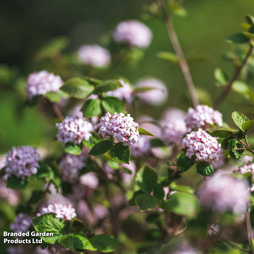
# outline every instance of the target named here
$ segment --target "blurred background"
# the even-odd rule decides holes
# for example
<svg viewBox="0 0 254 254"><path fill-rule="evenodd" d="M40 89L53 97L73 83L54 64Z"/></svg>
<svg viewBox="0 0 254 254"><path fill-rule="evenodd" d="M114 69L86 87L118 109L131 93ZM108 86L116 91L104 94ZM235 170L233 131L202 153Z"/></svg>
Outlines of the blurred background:
<svg viewBox="0 0 254 254"><path fill-rule="evenodd" d="M0 2L0 139L0 154L4 154L14 146L25 145L39 146L46 135L50 133L50 138L54 137L55 127L35 108L26 108L22 113L16 110L18 104L24 97L24 88L28 74L32 72L44 69L59 75L65 80L64 74L60 72L54 58L44 60L38 53L50 40L60 37L64 53L74 54L81 45L88 44L99 44L106 47L109 35L119 22L128 19L138 19L145 23L153 31L153 41L149 48L145 51L143 59L135 65L123 64L117 66L106 78L113 78L117 75L126 76L132 83L143 77L154 77L162 80L167 86L169 93L168 101L161 107L148 106L142 109L143 113L148 113L158 119L166 107L176 107L186 111L191 105L188 100L186 86L178 66L166 60L160 59L156 56L159 51L173 51L163 24L157 19L144 19L144 6L151 3L151 1L134 0L98 0L94 1L82 0L69 1L65 0L11 0ZM232 34L244 30L241 26L246 14L254 14L254 0L186 0L183 5L187 11L186 17L174 17L175 29L185 54L189 62L192 75L201 99L206 103L210 103L216 99L223 88L216 88L216 82L214 76L214 70L218 67L232 75L233 65L222 57L226 51L235 50L234 46L227 43L226 38ZM233 110L247 111L247 114L254 116L253 103L237 94L231 94L220 109L226 122L229 118ZM249 85L254 86L254 79L250 79Z"/></svg>

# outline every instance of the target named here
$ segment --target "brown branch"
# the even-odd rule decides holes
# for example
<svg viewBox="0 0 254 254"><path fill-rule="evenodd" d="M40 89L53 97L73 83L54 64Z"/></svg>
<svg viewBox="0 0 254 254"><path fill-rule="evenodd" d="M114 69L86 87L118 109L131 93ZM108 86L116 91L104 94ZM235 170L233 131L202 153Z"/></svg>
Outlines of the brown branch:
<svg viewBox="0 0 254 254"><path fill-rule="evenodd" d="M253 51L253 47L252 43L250 43L250 47L242 63L236 70L232 78L216 102L214 107L215 109L219 107L231 91L233 83L238 79L240 75L243 68L247 62Z"/></svg>
<svg viewBox="0 0 254 254"><path fill-rule="evenodd" d="M189 68L188 64L186 60L180 44L177 36L175 32L174 27L169 14L166 9L165 5L164 0L157 0L158 4L162 10L164 14L163 20L170 40L173 47L175 53L178 59L179 66L180 68L186 83L192 102L193 106L196 107L199 103L194 84Z"/></svg>

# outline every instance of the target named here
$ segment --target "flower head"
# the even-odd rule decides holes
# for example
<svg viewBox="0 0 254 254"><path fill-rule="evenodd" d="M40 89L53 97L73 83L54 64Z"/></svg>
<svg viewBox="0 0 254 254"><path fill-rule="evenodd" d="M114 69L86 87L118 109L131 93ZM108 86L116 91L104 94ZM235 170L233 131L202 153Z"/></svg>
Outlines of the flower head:
<svg viewBox="0 0 254 254"><path fill-rule="evenodd" d="M17 215L15 219L14 223L12 223L10 227L14 232L18 232L22 231L23 232L27 232L30 227L32 223L32 220L28 215L21 213Z"/></svg>
<svg viewBox="0 0 254 254"><path fill-rule="evenodd" d="M177 120L172 120L172 121L167 123L162 126L161 137L163 141L167 144L173 143L177 145L180 145L183 137L189 130L186 126L186 125L183 119L175 119Z"/></svg>
<svg viewBox="0 0 254 254"><path fill-rule="evenodd" d="M63 146L66 143L71 143L78 144L82 142L84 140L89 140L89 138L93 135L90 133L93 129L93 125L84 118L74 117L66 117L63 121L62 123L56 124L58 131L57 137L58 141L62 142Z"/></svg>
<svg viewBox="0 0 254 254"><path fill-rule="evenodd" d="M222 126L223 121L222 120L222 114L218 111L217 111L212 108L205 105L199 105L195 108L197 109L189 108L188 111L187 115L185 119L185 120L187 127L191 128L192 129L200 128L205 129L209 128L209 125L218 124L216 125Z"/></svg>
<svg viewBox="0 0 254 254"><path fill-rule="evenodd" d="M39 216L43 214L52 213L56 215L56 218L59 218L63 220L71 220L71 219L76 217L76 213L74 208L73 208L71 204L67 205L61 204L50 204L46 207L42 207L41 210L42 211L41 214L37 214L37 216Z"/></svg>
<svg viewBox="0 0 254 254"><path fill-rule="evenodd" d="M196 156L196 161L206 161L211 163L219 160L220 155L222 151L221 146L216 139L201 129L197 130L199 131L194 131L189 134L188 133L184 139L183 138L182 144L184 148L187 148L186 157L187 155L190 159L192 156Z"/></svg>
<svg viewBox="0 0 254 254"><path fill-rule="evenodd" d="M242 165L243 166L238 167L238 169L233 172L240 172L241 174L252 173L253 175L254 171L254 164L250 162L248 162Z"/></svg>
<svg viewBox="0 0 254 254"><path fill-rule="evenodd" d="M96 189L99 183L99 181L97 177L93 172L91 172L81 175L79 180L81 184L88 187L92 189Z"/></svg>
<svg viewBox="0 0 254 254"><path fill-rule="evenodd" d="M79 171L86 166L87 156L86 156L83 154L79 155L79 156L68 154L60 161L59 167L62 173L62 177L64 181L71 183L76 183L79 177Z"/></svg>
<svg viewBox="0 0 254 254"><path fill-rule="evenodd" d="M139 96L138 94L140 100L148 104L156 105L160 105L164 103L168 96L167 88L166 87L164 83L160 80L153 78L143 78L137 82L136 87L140 88L144 87L153 88L152 90L149 90L145 92L139 93Z"/></svg>
<svg viewBox="0 0 254 254"><path fill-rule="evenodd" d="M110 96L117 97L118 99L126 101L127 103L131 103L133 99L133 89L130 84L125 81L122 79L119 80L123 87L121 87L115 90L107 92L107 95Z"/></svg>
<svg viewBox="0 0 254 254"><path fill-rule="evenodd" d="M138 21L134 20L127 20L129 21L124 21L118 24L113 34L113 37L116 42L126 44L132 47L144 48L148 47L152 39L152 34L149 28L142 23Z"/></svg>
<svg viewBox="0 0 254 254"><path fill-rule="evenodd" d="M105 67L109 65L111 61L111 57L109 51L102 47L98 45L84 45L79 49L78 53L80 61L85 64L88 65L95 67L101 68Z"/></svg>
<svg viewBox="0 0 254 254"><path fill-rule="evenodd" d="M149 152L150 148L151 148L149 138L145 137L146 136L141 136L139 140L140 141L134 144L135 145L130 146L132 156L135 157L137 157L145 155Z"/></svg>
<svg viewBox="0 0 254 254"><path fill-rule="evenodd" d="M223 212L227 211L231 211L237 214L246 212L248 205L249 197L248 186L247 181L238 179L230 176L222 175L215 175L215 176L211 178L207 179L204 186L199 191L200 202L203 207L207 207L213 210Z"/></svg>
<svg viewBox="0 0 254 254"><path fill-rule="evenodd" d="M119 142L121 142L126 146L132 145L139 141L139 136L140 138L139 131L138 132L139 125L135 122L134 122L132 117L128 113L126 117L123 113L116 114L118 113L111 114L108 111L105 116L100 119L99 128L99 135L103 136L104 137L108 137L111 135L116 138Z"/></svg>
<svg viewBox="0 0 254 254"><path fill-rule="evenodd" d="M5 161L6 169L6 173L10 175L11 174L23 179L32 175L37 173L37 169L39 168L39 164L38 163L40 159L40 157L37 151L37 150L32 147L28 146L22 146L20 147L14 148L10 151L8 153L6 157L6 163Z"/></svg>
<svg viewBox="0 0 254 254"><path fill-rule="evenodd" d="M48 92L54 92L58 91L61 86L63 85L63 81L60 77L48 72L44 70L39 72L35 72L29 75L25 89L30 100L35 96L39 95L43 95L47 93Z"/></svg>

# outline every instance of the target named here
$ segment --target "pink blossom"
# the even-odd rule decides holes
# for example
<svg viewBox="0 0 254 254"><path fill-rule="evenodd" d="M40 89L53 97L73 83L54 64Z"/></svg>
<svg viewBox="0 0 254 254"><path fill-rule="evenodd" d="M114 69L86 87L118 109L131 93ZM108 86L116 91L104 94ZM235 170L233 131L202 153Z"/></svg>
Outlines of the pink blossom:
<svg viewBox="0 0 254 254"><path fill-rule="evenodd" d="M127 20L129 21L124 21L118 24L113 34L113 37L116 42L126 44L132 47L135 47L144 48L148 47L150 43L152 38L152 34L149 28L142 23L138 21L134 20Z"/></svg>
<svg viewBox="0 0 254 254"><path fill-rule="evenodd" d="M8 189L5 181L0 181L0 199L2 199L9 203L9 204L13 205L17 205L19 202L20 198L19 196L19 192L9 188Z"/></svg>
<svg viewBox="0 0 254 254"><path fill-rule="evenodd" d="M37 214L37 216L41 216L43 214L52 213L56 215L56 218L59 218L63 220L71 220L71 219L76 217L76 213L74 208L69 204L70 205L56 204L51 204L46 207L42 207L41 212L42 210L41 214Z"/></svg>
<svg viewBox="0 0 254 254"><path fill-rule="evenodd" d="M17 232L17 233L21 231L23 232L27 232L32 224L32 220L28 215L21 213L17 215L14 222L11 224L10 229L11 229L15 232Z"/></svg>
<svg viewBox="0 0 254 254"><path fill-rule="evenodd" d="M220 126L222 126L223 123L222 118L222 114L218 111L217 111L212 108L205 105L199 105L195 108L197 109L189 108L188 111L187 115L185 119L185 120L187 127L191 128L192 129L201 128L206 129L210 127L210 125L212 125L216 124Z"/></svg>
<svg viewBox="0 0 254 254"><path fill-rule="evenodd" d="M166 100L168 96L167 88L166 87L164 83L160 80L153 78L143 78L138 81L136 85L137 88L147 87L154 88L154 89L144 92L138 94L139 99L144 102L148 104L156 105L160 105L164 103Z"/></svg>
<svg viewBox="0 0 254 254"><path fill-rule="evenodd" d="M243 166L238 167L238 169L233 172L240 172L241 174L252 173L253 175L254 171L254 164L250 162L248 162L242 165Z"/></svg>
<svg viewBox="0 0 254 254"><path fill-rule="evenodd" d="M25 252L23 248L19 246L15 247L8 247L7 252L9 254L25 254Z"/></svg>
<svg viewBox="0 0 254 254"><path fill-rule="evenodd" d="M117 97L117 98L126 102L130 104L132 102L133 98L133 89L129 83L122 79L119 80L123 87L121 87L115 90L107 92L107 95L110 96Z"/></svg>
<svg viewBox="0 0 254 254"><path fill-rule="evenodd" d="M94 208L94 212L97 218L102 219L106 217L109 213L109 211L103 206L99 204L97 204Z"/></svg>
<svg viewBox="0 0 254 254"><path fill-rule="evenodd" d="M160 121L161 124L163 125L169 123L167 122L172 122L176 120L184 120L184 119L186 115L187 114L183 111L177 108L171 108L167 109L164 113L163 111L162 117Z"/></svg>
<svg viewBox="0 0 254 254"><path fill-rule="evenodd" d="M131 155L134 157L138 157L146 155L150 150L151 147L150 144L149 138L145 136L141 136L139 139L139 142L135 143L134 145L130 146L131 151Z"/></svg>
<svg viewBox="0 0 254 254"><path fill-rule="evenodd" d="M97 177L93 172L89 172L89 173L84 174L80 176L79 180L81 184L88 187L92 189L96 189L98 187L99 181Z"/></svg>
<svg viewBox="0 0 254 254"><path fill-rule="evenodd" d="M230 176L222 175L216 175L216 173L214 177L208 178L204 185L200 190L199 193L200 202L203 207L207 207L213 210L222 212L231 211L237 214L245 213L247 210L249 198L248 185L247 181L238 179Z"/></svg>
<svg viewBox="0 0 254 254"><path fill-rule="evenodd" d="M78 52L79 58L81 62L87 65L92 65L90 66L101 68L105 67L109 65L111 61L111 57L109 51L102 47L98 45L85 45L81 47Z"/></svg>
<svg viewBox="0 0 254 254"><path fill-rule="evenodd" d="M104 138L113 135L113 137L117 139L118 141L123 143L126 146L132 145L139 141L140 136L138 130L139 126L128 113L126 117L123 113L116 114L118 113L114 113L112 116L109 112L103 117L101 117L99 125L99 135L103 136Z"/></svg>
<svg viewBox="0 0 254 254"><path fill-rule="evenodd" d="M39 72L35 72L29 75L28 78L27 83L25 88L28 96L30 100L35 96L39 95L43 95L47 93L48 92L57 92L62 85L63 85L63 81L60 77L48 72L44 70Z"/></svg>
<svg viewBox="0 0 254 254"><path fill-rule="evenodd" d="M73 117L67 117L62 121L64 122L56 124L58 131L57 137L58 141L62 142L63 146L66 143L70 143L79 144L84 140L89 140L89 138L93 135L89 132L93 131L93 127L91 123L86 120L85 118Z"/></svg>
<svg viewBox="0 0 254 254"><path fill-rule="evenodd" d="M5 161L6 168L6 170L5 168L7 174L11 175L11 174L23 179L32 175L37 173L37 169L39 168L39 164L38 163L40 159L40 157L37 151L37 150L32 147L28 146L23 146L15 148L14 148L10 151L8 153L6 157L6 163Z"/></svg>
<svg viewBox="0 0 254 254"><path fill-rule="evenodd" d="M196 156L196 161L203 161L214 162L219 160L220 153L222 152L221 146L216 139L201 129L198 129L198 131L194 131L189 134L188 133L184 139L183 138L182 144L184 148L187 148L186 157L187 155L190 159L192 156Z"/></svg>

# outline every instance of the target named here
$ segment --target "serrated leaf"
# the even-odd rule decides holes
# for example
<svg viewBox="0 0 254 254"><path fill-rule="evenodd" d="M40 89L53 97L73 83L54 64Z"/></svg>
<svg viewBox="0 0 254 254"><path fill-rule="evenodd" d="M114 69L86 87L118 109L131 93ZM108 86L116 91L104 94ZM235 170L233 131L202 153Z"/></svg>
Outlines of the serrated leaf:
<svg viewBox="0 0 254 254"><path fill-rule="evenodd" d="M182 154L178 156L177 159L176 163L179 169L183 172L187 171L189 169L195 164L195 160L194 159L190 159L190 158L185 155L187 154Z"/></svg>
<svg viewBox="0 0 254 254"><path fill-rule="evenodd" d="M57 243L59 237L62 235L63 231L67 224L67 222L58 218L56 218L54 214L44 214L40 216L35 218L32 220L33 224L34 227L37 233L42 233L46 232L49 233L53 233L53 236L41 236L41 237L46 243L55 244Z"/></svg>
<svg viewBox="0 0 254 254"><path fill-rule="evenodd" d="M243 154L244 150L236 150L239 148L243 148L243 145L241 143L234 139L228 141L229 145L229 150L230 148L229 155L234 159L240 160L243 156Z"/></svg>
<svg viewBox="0 0 254 254"><path fill-rule="evenodd" d="M102 114L101 102L100 99L90 99L92 100L87 100L83 106L81 110L83 112L83 116L87 118L90 118L94 116L98 116Z"/></svg>
<svg viewBox="0 0 254 254"><path fill-rule="evenodd" d="M145 165L137 172L136 179L137 184L140 188L140 189L146 193L150 193L156 185L158 177L157 173L154 169L147 165Z"/></svg>
<svg viewBox="0 0 254 254"><path fill-rule="evenodd" d="M197 173L198 173L204 176L209 176L213 174L214 172L213 166L210 163L203 161L199 162L197 164Z"/></svg>
<svg viewBox="0 0 254 254"><path fill-rule="evenodd" d="M241 44L249 42L249 38L247 37L242 33L238 33L231 35L227 40L228 42L233 43Z"/></svg>
<svg viewBox="0 0 254 254"><path fill-rule="evenodd" d="M105 110L112 114L116 112L117 113L125 113L126 111L124 104L122 101L115 97L107 97L102 101L102 105Z"/></svg>
<svg viewBox="0 0 254 254"><path fill-rule="evenodd" d="M189 217L193 217L194 216L198 213L199 207L199 203L196 197L193 195L189 193L183 192L178 192L171 194L168 198L168 200L162 200L159 204L160 208L164 210L173 212L179 215L185 215Z"/></svg>
<svg viewBox="0 0 254 254"><path fill-rule="evenodd" d="M135 200L135 203L140 210L141 212L153 209L158 203L158 199L155 197L148 194L141 194L143 195L138 195Z"/></svg>
<svg viewBox="0 0 254 254"><path fill-rule="evenodd" d="M96 249L92 244L87 237L79 235L75 235L74 239L73 240L73 245L76 250L81 251L89 250L91 251L95 251Z"/></svg>
<svg viewBox="0 0 254 254"><path fill-rule="evenodd" d="M114 90L119 89L117 88L123 87L119 80L109 80L105 82L104 82L101 84L97 86L96 87L94 91L93 90L93 94L99 94Z"/></svg>
<svg viewBox="0 0 254 254"><path fill-rule="evenodd" d="M174 53L168 52L159 52L158 54L157 52L157 57L163 59L167 60L174 63L178 63L178 58Z"/></svg>
<svg viewBox="0 0 254 254"><path fill-rule="evenodd" d="M91 242L94 247L100 251L105 252L111 252L120 247L120 245L118 241L112 236L108 235L96 235L91 238Z"/></svg>
<svg viewBox="0 0 254 254"><path fill-rule="evenodd" d="M113 141L109 140L105 140L101 141L94 146L92 148L90 152L89 151L89 155L94 155L92 156L101 155L105 153L110 150L113 146Z"/></svg>
<svg viewBox="0 0 254 254"><path fill-rule="evenodd" d="M140 135L142 135L155 136L153 134L149 132L144 129L139 127L138 130Z"/></svg>
<svg viewBox="0 0 254 254"><path fill-rule="evenodd" d="M116 162L129 164L130 156L130 148L128 146L124 146L123 143L120 142L116 144L110 149L110 154L112 158L112 160L116 161Z"/></svg>
<svg viewBox="0 0 254 254"><path fill-rule="evenodd" d="M254 127L254 120L249 120L251 121L248 121L242 124L242 127L243 131L247 131L249 129Z"/></svg>
<svg viewBox="0 0 254 254"><path fill-rule="evenodd" d="M158 183L157 183L154 188L153 193L156 198L160 200L161 200L165 197L165 193L162 185Z"/></svg>
<svg viewBox="0 0 254 254"><path fill-rule="evenodd" d="M65 153L68 153L74 155L80 155L82 151L82 144L74 145L76 144L66 143L65 146Z"/></svg>
<svg viewBox="0 0 254 254"><path fill-rule="evenodd" d="M76 252L76 250L73 243L75 237L74 234L69 234L67 235L63 235L59 236L58 241L59 244L65 248L70 249L68 250L72 251Z"/></svg>
<svg viewBox="0 0 254 254"><path fill-rule="evenodd" d="M7 182L7 188L16 189L23 189L27 186L28 182L28 179L27 178L23 179L17 177L13 175L9 176L8 175Z"/></svg>
<svg viewBox="0 0 254 254"><path fill-rule="evenodd" d="M232 114L232 118L234 122L236 125L237 127L238 125L239 129L243 131L242 127L243 123L247 122L248 121L249 121L248 117L247 117L243 114L240 112L234 111Z"/></svg>
<svg viewBox="0 0 254 254"><path fill-rule="evenodd" d="M216 137L224 138L231 137L231 134L235 134L239 131L238 130L230 128L224 127L214 127L207 130L207 131L211 136Z"/></svg>
<svg viewBox="0 0 254 254"><path fill-rule="evenodd" d="M88 81L82 78L74 78L67 80L60 89L66 93L71 97L80 99L84 99L88 97L94 89L95 88L91 85L90 85Z"/></svg>

